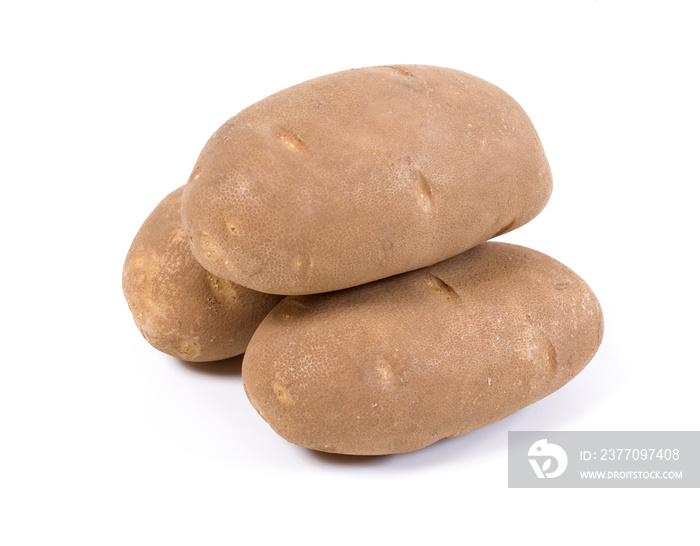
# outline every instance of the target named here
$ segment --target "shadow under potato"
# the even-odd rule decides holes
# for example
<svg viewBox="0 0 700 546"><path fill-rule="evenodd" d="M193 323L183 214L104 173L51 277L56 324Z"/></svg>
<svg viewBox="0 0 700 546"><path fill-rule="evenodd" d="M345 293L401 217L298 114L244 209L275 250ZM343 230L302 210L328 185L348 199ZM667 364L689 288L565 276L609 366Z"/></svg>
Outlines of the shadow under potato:
<svg viewBox="0 0 700 546"><path fill-rule="evenodd" d="M407 452L381 455L352 455L329 453L312 450L307 450L310 457L322 463L337 466L374 467L382 465L393 466L404 468L411 468L434 464L438 461L444 461L448 459L461 459L467 462L475 456L482 455L484 451L493 452L501 449L507 435L508 422L512 416L508 416L504 420L453 438L443 439L419 449Z"/></svg>
<svg viewBox="0 0 700 546"><path fill-rule="evenodd" d="M205 362L191 362L173 358L179 363L188 370L198 373L214 376L240 376L242 368L243 354L237 356L217 361Z"/></svg>
<svg viewBox="0 0 700 546"><path fill-rule="evenodd" d="M344 466L374 466L383 463L388 462L389 455L351 455L334 453L330 453L301 448L306 450L310 456L325 464Z"/></svg>

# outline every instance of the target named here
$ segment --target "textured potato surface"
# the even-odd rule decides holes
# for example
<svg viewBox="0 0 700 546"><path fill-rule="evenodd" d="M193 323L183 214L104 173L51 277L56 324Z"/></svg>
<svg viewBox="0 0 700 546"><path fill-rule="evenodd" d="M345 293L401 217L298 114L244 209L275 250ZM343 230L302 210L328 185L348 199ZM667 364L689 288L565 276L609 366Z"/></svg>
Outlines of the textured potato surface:
<svg viewBox="0 0 700 546"><path fill-rule="evenodd" d="M477 77L452 69L419 65L400 65L349 70L307 81L265 98L227 121L209 140L197 160L183 197L183 226L192 241L193 252L202 265L213 274L260 291L281 294L306 294L342 289L437 263L533 219L548 202L552 186L551 172L538 135L524 110L501 89Z"/></svg>
<svg viewBox="0 0 700 546"><path fill-rule="evenodd" d="M280 296L260 293L213 275L204 269L194 258L181 224L181 198L184 186L166 197L149 216L136 235L125 261L122 280L123 290L137 326L148 342L158 350L187 361L211 361L227 358L243 353L255 329L269 311L281 300Z"/></svg>
<svg viewBox="0 0 700 546"><path fill-rule="evenodd" d="M335 293L287 297L265 318L251 340L243 362L243 380L248 397L258 412L281 436L294 443L320 451L361 455L374 455L407 452L493 423L544 397L563 386L583 369L598 349L603 335L603 315L595 295L582 279L564 265L539 252L515 245L489 242L434 266Z"/></svg>

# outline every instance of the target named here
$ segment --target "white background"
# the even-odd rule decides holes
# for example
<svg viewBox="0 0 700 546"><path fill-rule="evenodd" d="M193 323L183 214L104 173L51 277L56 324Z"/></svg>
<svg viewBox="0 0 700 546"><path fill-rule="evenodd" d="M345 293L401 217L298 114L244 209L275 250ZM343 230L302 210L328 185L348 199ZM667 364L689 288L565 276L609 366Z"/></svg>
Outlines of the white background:
<svg viewBox="0 0 700 546"><path fill-rule="evenodd" d="M679 537L696 528L698 490L666 489L521 490L507 489L507 430L698 430L700 426L698 331L698 165L699 135L698 29L693 2L586 1L548 2L355 2L4 2L0 8L2 212L2 334L0 352L0 541L4 544L82 544L382 543L592 543L689 543ZM339 70L390 63L420 63L447 66L477 75L503 88L525 108L541 135L554 175L554 193L545 211L528 225L502 238L546 252L578 272L598 295L605 313L606 335L598 355L573 382L541 402L487 428L410 454L366 459L314 454L280 439L247 403L240 378L240 359L209 367L188 365L153 350L139 335L121 292L121 266L132 239L143 220L167 193L186 182L201 147L218 126L245 106L300 81Z"/></svg>

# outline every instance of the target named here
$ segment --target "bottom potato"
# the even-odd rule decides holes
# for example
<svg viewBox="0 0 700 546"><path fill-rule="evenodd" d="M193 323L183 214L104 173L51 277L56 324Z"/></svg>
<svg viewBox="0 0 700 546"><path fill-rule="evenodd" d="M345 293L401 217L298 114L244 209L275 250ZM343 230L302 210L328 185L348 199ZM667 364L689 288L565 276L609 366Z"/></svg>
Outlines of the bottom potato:
<svg viewBox="0 0 700 546"><path fill-rule="evenodd" d="M258 292L212 275L197 262L192 253L181 224L181 198L184 186L168 195L148 217L138 232L129 250L124 264L122 280L123 291L137 326L148 342L158 350L187 361L200 362L224 359L243 353L256 327L282 297Z"/></svg>
<svg viewBox="0 0 700 546"><path fill-rule="evenodd" d="M407 452L491 424L554 392L576 376L593 357L603 338L603 318L598 300L583 280L565 266L540 252L506 243L487 243L430 267L339 292L285 298L259 325L244 356L242 375L246 392L254 407L279 435L296 444L319 451L359 455L374 455Z"/></svg>

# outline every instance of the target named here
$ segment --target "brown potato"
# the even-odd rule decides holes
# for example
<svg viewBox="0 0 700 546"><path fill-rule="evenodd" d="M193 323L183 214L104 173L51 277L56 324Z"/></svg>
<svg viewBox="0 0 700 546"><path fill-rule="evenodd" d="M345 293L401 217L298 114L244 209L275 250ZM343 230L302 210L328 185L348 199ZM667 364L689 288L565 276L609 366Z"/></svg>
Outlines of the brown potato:
<svg viewBox="0 0 700 546"><path fill-rule="evenodd" d="M210 274L195 260L181 225L181 199L184 185L166 197L149 216L138 232L127 255L123 270L123 290L137 326L148 342L158 350L187 361L199 362L223 359L243 353L255 329L265 316L280 300L280 296L260 293Z"/></svg>
<svg viewBox="0 0 700 546"><path fill-rule="evenodd" d="M536 131L522 108L508 94L482 79L452 69L418 65L372 67L341 72L310 80L275 94L247 108L225 123L208 141L197 161L183 196L183 225L192 241L194 255L206 269L219 276L260 291L281 294L304 294L343 289L436 263L532 220L548 202L552 186L551 172Z"/></svg>
<svg viewBox="0 0 700 546"><path fill-rule="evenodd" d="M286 440L314 450L357 455L377 455L410 451L491 424L554 392L578 374L596 353L603 336L603 318L599 302L584 281L564 265L537 251L506 243L486 243L455 257L424 269L334 293L285 298L263 321L250 342L243 364L243 380L248 397L261 416Z"/></svg>

